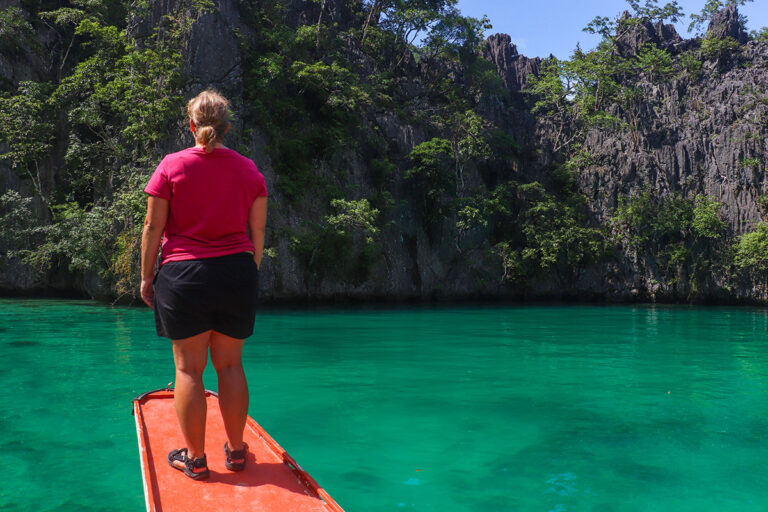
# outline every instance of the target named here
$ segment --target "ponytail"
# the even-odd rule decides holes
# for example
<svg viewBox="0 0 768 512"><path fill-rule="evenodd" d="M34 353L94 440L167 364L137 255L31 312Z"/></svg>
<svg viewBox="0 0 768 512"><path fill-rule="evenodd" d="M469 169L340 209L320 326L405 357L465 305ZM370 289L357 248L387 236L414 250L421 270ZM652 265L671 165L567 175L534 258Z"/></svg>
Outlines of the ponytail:
<svg viewBox="0 0 768 512"><path fill-rule="evenodd" d="M195 136L196 143L202 145L205 149L208 154L213 151L215 145L219 138L214 127L210 126L199 126L201 127L196 127Z"/></svg>
<svg viewBox="0 0 768 512"><path fill-rule="evenodd" d="M187 105L187 114L195 129L194 133L196 144L202 145L208 154L213 151L215 144L223 140L229 118L229 101L214 89L208 89L190 100Z"/></svg>

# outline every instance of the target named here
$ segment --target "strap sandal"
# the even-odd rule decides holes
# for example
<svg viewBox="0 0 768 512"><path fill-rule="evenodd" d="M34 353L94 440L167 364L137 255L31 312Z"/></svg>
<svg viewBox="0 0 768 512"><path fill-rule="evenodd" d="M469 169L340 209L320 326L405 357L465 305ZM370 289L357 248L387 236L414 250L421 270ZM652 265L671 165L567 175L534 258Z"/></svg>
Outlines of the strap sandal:
<svg viewBox="0 0 768 512"><path fill-rule="evenodd" d="M226 457L225 464L226 468L231 471L240 471L245 468L246 460L246 455L248 448L247 444L243 442L243 448L239 450L231 451L230 450L227 442L225 442L224 451Z"/></svg>
<svg viewBox="0 0 768 512"><path fill-rule="evenodd" d="M183 472L187 476L195 480L201 480L206 479L211 475L207 466L207 460L205 456L194 459L189 459L187 447L182 449L173 450L169 453L168 458L169 465L173 468Z"/></svg>

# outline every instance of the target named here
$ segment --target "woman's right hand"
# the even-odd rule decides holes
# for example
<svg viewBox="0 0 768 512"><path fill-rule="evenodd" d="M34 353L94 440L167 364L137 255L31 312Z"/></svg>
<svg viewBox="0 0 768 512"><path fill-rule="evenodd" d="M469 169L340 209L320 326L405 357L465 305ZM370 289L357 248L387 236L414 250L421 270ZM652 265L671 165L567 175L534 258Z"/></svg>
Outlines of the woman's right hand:
<svg viewBox="0 0 768 512"><path fill-rule="evenodd" d="M140 288L140 294L143 301L151 308L153 307L154 294L153 283L153 278L142 278Z"/></svg>

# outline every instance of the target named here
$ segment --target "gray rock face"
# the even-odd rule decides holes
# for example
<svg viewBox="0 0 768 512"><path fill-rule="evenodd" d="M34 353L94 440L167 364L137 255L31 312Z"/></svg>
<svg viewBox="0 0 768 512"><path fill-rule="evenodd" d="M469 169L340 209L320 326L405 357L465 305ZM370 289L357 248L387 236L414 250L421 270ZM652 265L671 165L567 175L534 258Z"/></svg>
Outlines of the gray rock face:
<svg viewBox="0 0 768 512"><path fill-rule="evenodd" d="M685 79L659 84L641 82L647 113L641 119L637 139L629 132L610 132L593 130L586 139L589 150L600 162L582 175L582 184L597 214L603 219L617 203L617 198L647 188L664 195L679 194L687 198L702 193L723 202L723 213L733 234L741 234L753 227L761 218L754 199L766 192L765 167L768 155L763 124L768 111L765 101L765 78L768 65L768 45L751 43L743 49L748 67L735 67L722 74L717 70L705 70L694 83ZM756 158L760 165L751 165Z"/></svg>
<svg viewBox="0 0 768 512"><path fill-rule="evenodd" d="M744 28L736 5L730 5L719 11L713 16L707 31L708 35L719 38L730 37L742 44L746 44L749 38Z"/></svg>
<svg viewBox="0 0 768 512"><path fill-rule="evenodd" d="M49 48L54 44L56 37L53 30L44 27L37 30L35 37L37 45L31 46L28 41L14 41L18 46L17 50L10 55L3 52L0 56L0 78L8 85L16 86L22 81L40 81L49 79L52 75L53 67L52 56ZM0 0L0 10L11 8L21 9L24 17L29 18L20 0Z"/></svg>
<svg viewBox="0 0 768 512"><path fill-rule="evenodd" d="M706 67L696 81L682 79L660 84L640 83L643 93L643 113L636 134L625 131L590 131L585 146L595 159L595 164L584 170L578 180L578 186L587 196L596 217L602 221L610 218L621 197L629 197L644 191L663 197L677 196L688 199L703 194L722 203L720 215L726 221L730 236L736 236L751 230L763 217L756 200L768 191L766 172L768 153L764 125L767 114L765 79L768 66L768 45L751 42L742 48L741 63L726 71L714 66ZM626 247L626 266L623 270L624 289L646 289L652 295L669 297L686 296L685 284L671 290L668 280L652 262L632 261L632 247ZM750 286L732 291L733 296L744 298L763 295ZM712 282L705 292L715 296L722 293L723 283Z"/></svg>
<svg viewBox="0 0 768 512"><path fill-rule="evenodd" d="M235 0L215 0L215 7L212 12L203 14L193 26L186 42L184 71L188 79L187 86L192 94L208 87L214 87L231 96L239 96L242 91L242 73L240 49L235 34L235 30L243 30L240 20L239 9ZM164 16L179 9L184 4L183 0L160 0L151 3L152 9L146 17L131 20L127 31L140 42L152 35L156 27L160 25Z"/></svg>
<svg viewBox="0 0 768 512"><path fill-rule="evenodd" d="M541 58L529 58L518 54L516 46L512 44L510 36L506 34L496 34L491 36L487 39L483 54L487 59L496 64L497 69L507 89L514 91L519 91L523 89L527 83L527 78L532 74L536 75L539 71L541 62Z"/></svg>
<svg viewBox="0 0 768 512"><path fill-rule="evenodd" d="M234 0L219 0L217 8L213 13L203 15L193 27L187 50L185 72L189 78L188 87L192 90L214 87L225 92L231 96L239 96L242 92L242 70L239 46L234 34L234 29L240 28L237 4Z"/></svg>
<svg viewBox="0 0 768 512"><path fill-rule="evenodd" d="M645 44L654 44L659 48L668 51L671 55L676 55L691 48L695 45L695 41L682 39L672 24L665 24L660 21L654 24L647 20L638 23L631 24L622 29L620 34L617 38L616 43L620 55L624 57L631 57L637 54ZM620 19L626 21L632 18L626 10Z"/></svg>
<svg viewBox="0 0 768 512"><path fill-rule="evenodd" d="M664 197L675 195L690 199L701 193L720 201L731 236L747 232L762 218L756 199L768 191L766 125L768 118L768 93L765 86L768 63L768 45L749 42L727 68L708 62L697 79L682 78L663 83L640 82L643 98L639 103L637 131L591 130L583 144L595 162L580 172L576 186L587 196L594 222L607 221L614 213L620 199L647 190ZM356 284L347 279L316 279L291 250L291 235L328 214L327 207L311 195L301 204L290 203L280 191L280 176L267 155L268 139L259 131L258 120L250 118L243 97L243 65L235 30L249 38L235 0L218 0L215 12L202 16L190 33L184 50L189 96L208 86L215 86L232 100L238 124L229 138L234 148L242 143L265 176L270 193L267 245L277 256L266 258L261 277L262 297L275 301L304 299L514 297L518 293L502 284L499 260L489 257L482 233L474 233L474 244L459 238L455 216L449 217L428 236L414 212L405 207L392 207L380 236L382 255L365 281ZM507 34L489 36L482 53L496 68L511 96L478 98L479 110L512 137L521 150L518 158L484 175L470 163L464 171L462 193L486 192L497 184L510 179L547 182L555 156L552 151L554 128L531 113L522 92L531 76L540 73L541 59L521 56ZM422 75L430 71L427 63L409 62L407 76L399 80L396 94L408 104L409 112L384 111L371 113L369 121L389 141L393 160L400 164L389 190L398 201L412 193L403 174L407 152L420 143L440 135L416 114L435 111ZM586 271L577 288L599 296L621 299L680 298L687 292L669 286L654 262L639 261L631 247L626 247L617 262ZM619 53L633 56L647 42L676 54L698 45L696 40L683 40L670 24L637 23L619 38ZM359 21L360 2L291 0L286 16L291 24L316 24L322 6L326 22L346 26ZM0 270L0 289L28 290L40 286L43 278L54 285L103 293L96 276L81 276L81 282L72 282L72 276L34 276L16 266ZM346 157L340 189L354 190L352 199L371 197L376 187L366 155L351 152ZM147 18L134 20L128 29L140 42L181 0L157 0ZM746 42L735 8L717 13L709 32ZM26 75L35 80L47 68L6 63L0 58L0 71L12 66L14 82ZM0 185L33 194L10 170L0 165ZM535 284L534 295L559 295L558 282L543 280ZM191 141L180 134L169 139L166 151L180 150ZM320 163L315 171L321 179L336 180L336 170ZM732 293L738 298L760 297L760 292L747 286ZM444 76L460 76L461 69L443 67ZM723 283L711 283L710 295L716 296Z"/></svg>

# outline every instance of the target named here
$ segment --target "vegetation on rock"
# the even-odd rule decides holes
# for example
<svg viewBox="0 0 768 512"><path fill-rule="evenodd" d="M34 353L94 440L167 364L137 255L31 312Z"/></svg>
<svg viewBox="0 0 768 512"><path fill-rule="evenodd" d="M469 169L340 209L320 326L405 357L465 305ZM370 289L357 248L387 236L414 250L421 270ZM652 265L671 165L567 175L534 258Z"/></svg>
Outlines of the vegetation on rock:
<svg viewBox="0 0 768 512"><path fill-rule="evenodd" d="M588 200L586 178L612 166L607 156L593 152L596 141L611 139L639 154L670 142L676 136L653 124L654 113L674 107L652 91L699 91L704 73L725 72L745 57L743 41L718 32L680 44L652 31L684 16L678 3L628 0L630 16L596 17L584 30L603 36L596 48L587 51L577 46L569 60L544 59L527 73L523 92L506 88L500 74L502 64L486 59L488 20L462 16L453 0L306 1L298 12L290 2L235 2L239 24L229 26L241 54L236 115L243 128L230 143L247 154L264 139L264 157L275 176L272 193L283 215L294 215L279 230L291 243L268 240L270 258L293 258L303 273L304 292L373 287L391 263L382 248L385 240L402 240L414 262L425 244L453 265L468 264L482 281L518 294L543 287L575 295L610 266L630 266L668 284L676 298L695 298L705 290L726 289L738 278L736 270L761 276L767 271L759 255L766 224L739 237L722 215L722 201L706 195L704 189L669 183L663 194L650 182L624 190L606 215ZM16 64L33 55L45 62L44 79L0 82L1 157L28 195L10 189L0 197L0 249L4 265L22 265L34 270L42 283L55 270L101 280L108 296L134 298L138 290L138 248L145 207L143 186L164 152L181 147L184 99L195 86L184 73L195 24L217 12L210 0L174 0L166 13L155 2L119 0L26 1L0 12L0 58ZM750 0L710 0L692 19L692 28L701 28L723 8ZM743 151L736 161L753 176L762 175L762 154ZM685 106L705 120L708 110L693 101ZM766 42L766 28L750 35L759 44ZM762 107L761 93L753 91L755 110Z"/></svg>

